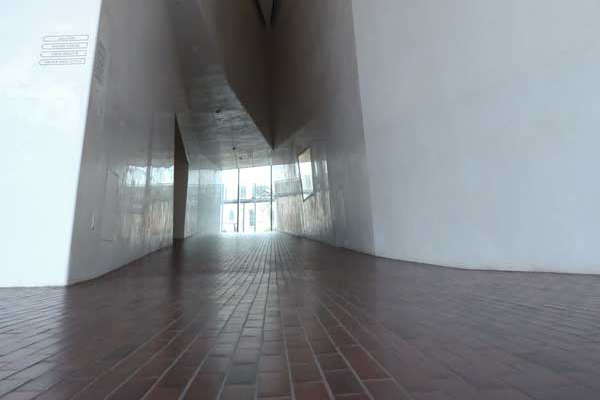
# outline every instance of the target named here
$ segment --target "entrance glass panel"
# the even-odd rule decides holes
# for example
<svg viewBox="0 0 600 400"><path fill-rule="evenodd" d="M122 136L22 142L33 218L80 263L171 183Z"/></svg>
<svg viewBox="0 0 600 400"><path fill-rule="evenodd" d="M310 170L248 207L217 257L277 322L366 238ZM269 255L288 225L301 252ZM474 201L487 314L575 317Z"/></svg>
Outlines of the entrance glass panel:
<svg viewBox="0 0 600 400"><path fill-rule="evenodd" d="M271 179L271 166L259 167L223 171L223 199L221 223L221 230L228 233L235 232L267 232L272 230Z"/></svg>
<svg viewBox="0 0 600 400"><path fill-rule="evenodd" d="M222 232L228 233L232 233L237 232L237 204L223 204L222 211L223 209L222 218Z"/></svg>

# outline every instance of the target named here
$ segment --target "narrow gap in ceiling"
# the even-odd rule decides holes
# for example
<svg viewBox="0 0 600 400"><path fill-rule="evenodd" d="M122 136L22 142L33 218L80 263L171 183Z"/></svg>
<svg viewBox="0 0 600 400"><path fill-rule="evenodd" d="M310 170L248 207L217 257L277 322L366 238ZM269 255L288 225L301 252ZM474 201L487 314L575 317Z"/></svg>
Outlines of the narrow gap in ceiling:
<svg viewBox="0 0 600 400"><path fill-rule="evenodd" d="M270 28L272 24L273 12L275 0L256 0L256 1L261 12L262 17L264 23L267 28Z"/></svg>

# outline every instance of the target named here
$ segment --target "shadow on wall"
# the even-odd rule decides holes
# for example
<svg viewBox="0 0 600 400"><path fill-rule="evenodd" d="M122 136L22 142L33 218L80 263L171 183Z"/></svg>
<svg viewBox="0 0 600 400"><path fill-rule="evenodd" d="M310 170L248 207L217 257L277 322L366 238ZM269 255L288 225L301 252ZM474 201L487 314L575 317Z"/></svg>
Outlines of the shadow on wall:
<svg viewBox="0 0 600 400"><path fill-rule="evenodd" d="M174 181L173 231L173 239L183 239L191 233L186 231L186 207L188 195L189 160L185 149L181 131L177 120L175 120L175 130L174 173Z"/></svg>
<svg viewBox="0 0 600 400"><path fill-rule="evenodd" d="M271 30L273 117L276 147L273 153L273 168L278 230L319 240L366 253L373 253L373 233L364 131L362 118L351 1L343 0L280 1L276 22ZM306 199L302 198L297 162L298 154L311 147L315 195Z"/></svg>
<svg viewBox="0 0 600 400"><path fill-rule="evenodd" d="M265 28L260 8L255 1L237 0L226 1L218 0L197 0L209 30L216 41L226 73L228 82L268 143L272 144L273 140L269 94L270 90L269 63L269 31Z"/></svg>

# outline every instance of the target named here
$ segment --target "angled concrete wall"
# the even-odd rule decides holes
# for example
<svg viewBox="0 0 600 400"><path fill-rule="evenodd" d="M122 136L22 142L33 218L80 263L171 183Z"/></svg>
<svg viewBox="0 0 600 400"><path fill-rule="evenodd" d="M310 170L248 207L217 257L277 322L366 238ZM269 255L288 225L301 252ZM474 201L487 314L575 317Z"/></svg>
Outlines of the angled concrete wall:
<svg viewBox="0 0 600 400"><path fill-rule="evenodd" d="M273 173L278 230L308 237L367 253L373 253L373 236L365 144L361 108L351 3L346 0L307 0L303 1L282 1L272 31L272 89L273 121L276 143L273 159ZM313 159L314 195L303 201L296 157L310 146Z"/></svg>
<svg viewBox="0 0 600 400"><path fill-rule="evenodd" d="M99 276L172 242L175 111L176 91L181 89L175 44L171 30L171 21L163 0L130 0L126 2L115 0L104 0L96 49L96 66L91 84L91 93L81 166L70 263L69 284Z"/></svg>
<svg viewBox="0 0 600 400"><path fill-rule="evenodd" d="M173 238L175 116L179 108L187 108L172 20L165 0L104 0L101 17L96 57L103 57L104 66L96 59L82 161L70 264L69 283L90 279L108 272L149 253L172 244ZM184 237L199 233L218 233L219 225L214 223L214 214L218 215L218 171L197 157L189 164L187 203Z"/></svg>
<svg viewBox="0 0 600 400"><path fill-rule="evenodd" d="M216 44L229 84L268 142L273 144L270 104L270 54L268 44L269 33L265 28L260 8L254 0L196 0L204 16L204 20Z"/></svg>

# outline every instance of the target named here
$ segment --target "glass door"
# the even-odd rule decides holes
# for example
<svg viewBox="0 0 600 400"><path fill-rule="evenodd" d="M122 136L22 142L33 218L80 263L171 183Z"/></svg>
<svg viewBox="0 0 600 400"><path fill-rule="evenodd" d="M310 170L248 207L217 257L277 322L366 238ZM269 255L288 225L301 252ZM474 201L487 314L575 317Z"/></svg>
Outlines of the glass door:
<svg viewBox="0 0 600 400"><path fill-rule="evenodd" d="M227 233L236 232L252 233L257 232L267 232L272 230L271 166L258 167L223 171L223 183L224 191L221 221L222 231Z"/></svg>

